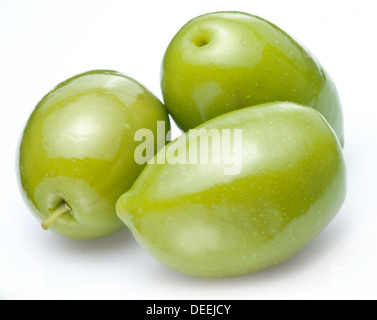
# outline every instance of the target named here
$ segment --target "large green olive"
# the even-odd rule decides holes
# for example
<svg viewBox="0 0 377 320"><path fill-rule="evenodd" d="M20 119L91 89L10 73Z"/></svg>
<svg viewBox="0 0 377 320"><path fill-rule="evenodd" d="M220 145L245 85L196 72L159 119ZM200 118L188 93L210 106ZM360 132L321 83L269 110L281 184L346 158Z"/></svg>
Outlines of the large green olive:
<svg viewBox="0 0 377 320"><path fill-rule="evenodd" d="M229 113L207 122L163 148L146 167L130 190L121 197L117 204L117 214L130 229L139 243L152 255L170 268L189 275L204 277L228 277L251 273L277 264L294 255L319 234L337 214L345 198L346 182L345 168L341 146L335 134L325 119L314 109L290 103L273 103L246 108Z"/></svg>
<svg viewBox="0 0 377 320"><path fill-rule="evenodd" d="M74 77L60 84L43 98L36 107L25 128L20 146L19 161L20 182L27 203L39 221L43 221L43 226L61 235L75 239L92 239L102 237L120 230L125 226L115 213L115 204L120 195L130 188L144 167L134 161L134 152L139 143L134 140L135 131L146 127L157 135L157 121L165 121L167 131L169 127L169 119L165 108L157 98L139 83L115 71L103 70L95 70ZM156 152L157 141L154 142Z"/></svg>
<svg viewBox="0 0 377 320"><path fill-rule="evenodd" d="M258 17L239 12L217 12L200 16L192 20L182 27L169 44L163 59L161 85L164 101L173 118L185 132L212 118L237 109L263 103L279 101L289 101L313 107L323 115L335 131L342 145L344 141L342 111L336 87L326 72L313 56L285 32L271 23Z"/></svg>

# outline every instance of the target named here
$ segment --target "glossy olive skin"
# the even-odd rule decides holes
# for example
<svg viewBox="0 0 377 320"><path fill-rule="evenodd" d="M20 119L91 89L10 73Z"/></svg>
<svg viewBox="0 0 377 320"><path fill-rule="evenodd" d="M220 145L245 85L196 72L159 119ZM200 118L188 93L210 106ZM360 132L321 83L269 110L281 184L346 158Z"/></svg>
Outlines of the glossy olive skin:
<svg viewBox="0 0 377 320"><path fill-rule="evenodd" d="M344 144L342 110L336 87L326 72L312 55L286 33L271 23L258 17L239 12L215 12L195 18L182 27L169 44L163 59L161 77L161 87L165 104L176 122L185 131L219 115L238 109L269 102L282 101L289 101L313 107L322 114L334 129L342 145Z"/></svg>
<svg viewBox="0 0 377 320"><path fill-rule="evenodd" d="M134 132L141 128L148 128L156 133L158 120L166 122L166 131L170 125L166 109L161 102L144 87L130 78L117 72L108 70L94 70L76 76L60 84L41 100L30 117L23 133L19 151L19 178L26 202L39 221L45 220L61 203L66 202L73 210L65 213L55 221L51 228L52 231L69 238L81 240L100 238L116 232L125 227L116 215L115 204L120 195L129 189L144 167L134 162L134 150L138 143L134 141Z"/></svg>
<svg viewBox="0 0 377 320"><path fill-rule="evenodd" d="M238 110L209 121L198 127L204 129L242 129L242 169L238 175L223 175L224 163L196 165L192 164L148 164L131 189L120 198L117 204L117 213L130 229L141 246L162 263L179 272L193 276L215 278L237 276L252 273L277 264L294 255L319 234L335 216L341 207L346 194L346 174L342 150L336 135L321 115L313 109L290 103L274 103ZM190 133L186 133L186 139L170 143L156 155L155 159L175 143L189 148L197 139L188 139ZM234 158L240 154L233 153Z"/></svg>

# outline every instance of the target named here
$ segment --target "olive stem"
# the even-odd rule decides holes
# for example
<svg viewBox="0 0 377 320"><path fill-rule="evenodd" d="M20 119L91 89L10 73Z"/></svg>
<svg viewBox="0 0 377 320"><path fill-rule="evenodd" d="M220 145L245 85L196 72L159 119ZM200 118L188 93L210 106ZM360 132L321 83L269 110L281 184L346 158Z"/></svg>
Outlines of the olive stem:
<svg viewBox="0 0 377 320"><path fill-rule="evenodd" d="M67 203L63 202L48 218L43 221L41 225L44 230L48 230L55 221L61 216L65 213L72 210L70 206Z"/></svg>

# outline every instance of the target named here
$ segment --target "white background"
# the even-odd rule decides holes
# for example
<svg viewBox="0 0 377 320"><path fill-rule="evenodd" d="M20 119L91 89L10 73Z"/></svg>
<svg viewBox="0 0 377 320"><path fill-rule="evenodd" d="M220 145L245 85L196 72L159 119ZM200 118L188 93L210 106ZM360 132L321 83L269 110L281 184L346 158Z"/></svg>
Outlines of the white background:
<svg viewBox="0 0 377 320"><path fill-rule="evenodd" d="M282 0L180 1L175 0L99 1L92 0L38 1L0 0L0 151L0 299L377 299L377 169L377 125L376 121L377 63L377 0L345 1L326 0L304 1ZM126 230L108 238L89 242L77 242L43 231L22 202L15 175L15 162L17 146L24 125L37 102L58 83L78 73L99 68L114 69L134 77L161 98L159 82L161 60L168 43L181 26L193 17L209 12L222 10L239 10L258 15L276 24L300 41L316 56L331 75L337 85L344 107L346 144L344 149L348 170L348 194L345 204L336 218L320 236L294 258L278 266L253 275L230 279L214 280L193 278L171 271L146 254Z"/></svg>

